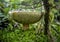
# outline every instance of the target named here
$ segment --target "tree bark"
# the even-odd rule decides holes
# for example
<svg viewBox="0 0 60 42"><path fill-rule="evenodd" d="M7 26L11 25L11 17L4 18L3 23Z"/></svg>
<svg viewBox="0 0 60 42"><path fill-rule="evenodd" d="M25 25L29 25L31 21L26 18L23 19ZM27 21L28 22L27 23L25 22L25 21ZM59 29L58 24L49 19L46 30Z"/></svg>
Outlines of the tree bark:
<svg viewBox="0 0 60 42"><path fill-rule="evenodd" d="M44 28L44 33L47 37L49 40L46 42L54 42L53 36L51 34L49 29L50 25L49 17L50 13L50 7L49 0L43 0L43 4L45 9L44 21L45 21Z"/></svg>
<svg viewBox="0 0 60 42"><path fill-rule="evenodd" d="M49 26L49 18L50 6L48 0L43 0L43 2L45 10L44 21L45 21L44 28L45 30L44 31L45 33L43 34L47 35L48 34Z"/></svg>

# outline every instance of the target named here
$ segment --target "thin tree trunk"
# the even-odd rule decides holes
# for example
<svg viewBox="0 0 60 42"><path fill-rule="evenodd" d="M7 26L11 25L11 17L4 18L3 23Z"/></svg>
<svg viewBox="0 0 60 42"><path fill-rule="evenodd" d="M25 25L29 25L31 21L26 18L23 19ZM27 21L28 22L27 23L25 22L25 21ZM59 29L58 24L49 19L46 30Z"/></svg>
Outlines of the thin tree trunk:
<svg viewBox="0 0 60 42"><path fill-rule="evenodd" d="M44 18L45 24L44 23L45 28L44 26L45 30L45 32L44 30L46 36L48 34L49 26L49 18L50 6L48 0L43 0L43 2L45 10L45 14Z"/></svg>
<svg viewBox="0 0 60 42"><path fill-rule="evenodd" d="M49 0L43 0L43 2L45 10L44 21L45 21L44 28L44 34L48 37L49 41L46 42L54 42L54 40L51 34L49 29L50 23L49 19L50 11L50 7Z"/></svg>

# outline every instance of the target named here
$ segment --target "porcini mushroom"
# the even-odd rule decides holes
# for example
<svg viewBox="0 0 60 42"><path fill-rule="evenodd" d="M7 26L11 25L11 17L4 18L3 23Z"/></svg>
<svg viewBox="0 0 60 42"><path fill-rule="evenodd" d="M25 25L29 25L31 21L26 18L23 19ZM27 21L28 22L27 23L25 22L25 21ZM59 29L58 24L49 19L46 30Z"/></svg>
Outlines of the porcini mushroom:
<svg viewBox="0 0 60 42"><path fill-rule="evenodd" d="M38 22L41 18L42 15L41 12L37 11L11 11L13 12L9 12L9 13L12 18L13 19L18 22L23 24L23 29L26 30L30 28L28 28L30 23L31 24Z"/></svg>

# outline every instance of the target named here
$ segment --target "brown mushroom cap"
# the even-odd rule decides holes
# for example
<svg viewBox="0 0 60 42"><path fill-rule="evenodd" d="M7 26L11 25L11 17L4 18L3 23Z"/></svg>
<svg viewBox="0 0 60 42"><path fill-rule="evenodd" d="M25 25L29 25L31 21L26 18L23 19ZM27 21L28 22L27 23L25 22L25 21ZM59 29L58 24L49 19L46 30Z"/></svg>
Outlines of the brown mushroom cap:
<svg viewBox="0 0 60 42"><path fill-rule="evenodd" d="M30 11L26 12L27 11L20 11L16 12L18 11L14 11L10 13L12 18L16 21L23 24L30 24L38 22L40 19L42 14L40 13L42 12L34 11L36 12L32 11L28 12Z"/></svg>

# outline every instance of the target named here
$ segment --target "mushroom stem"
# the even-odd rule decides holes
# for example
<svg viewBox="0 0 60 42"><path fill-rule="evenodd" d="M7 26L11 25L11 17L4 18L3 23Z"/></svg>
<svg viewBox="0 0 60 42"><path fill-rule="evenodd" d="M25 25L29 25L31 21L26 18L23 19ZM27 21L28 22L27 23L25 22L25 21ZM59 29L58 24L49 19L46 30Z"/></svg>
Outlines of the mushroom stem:
<svg viewBox="0 0 60 42"><path fill-rule="evenodd" d="M23 30L28 30L29 28L29 24L23 24Z"/></svg>

